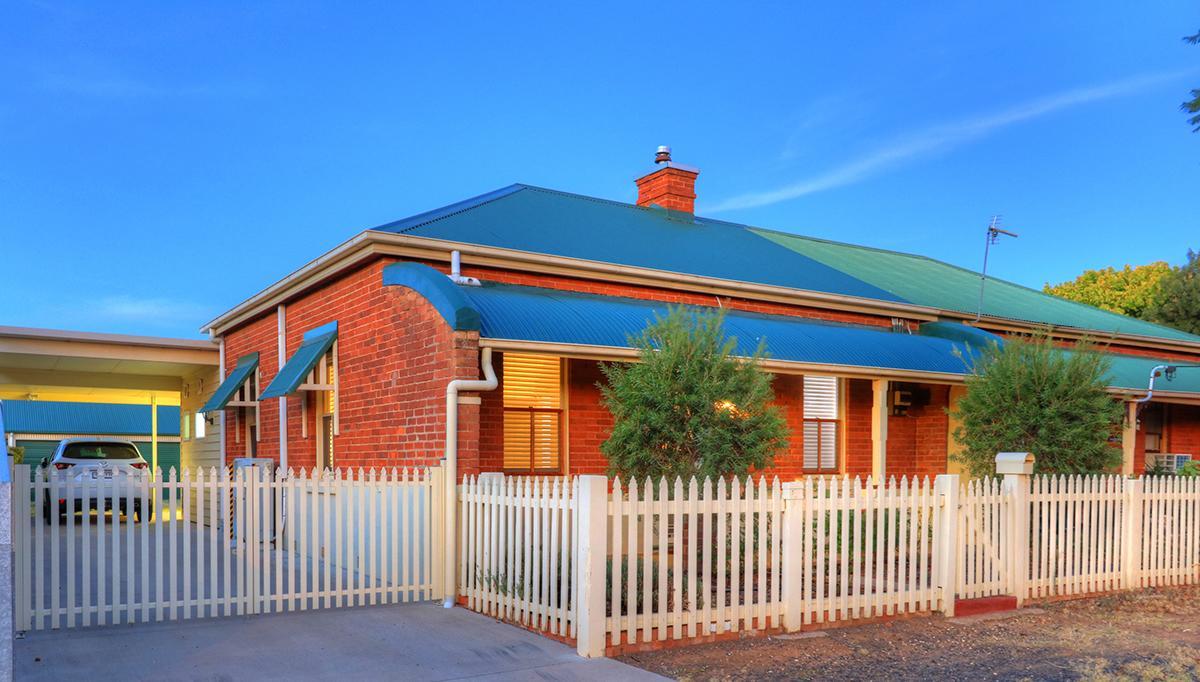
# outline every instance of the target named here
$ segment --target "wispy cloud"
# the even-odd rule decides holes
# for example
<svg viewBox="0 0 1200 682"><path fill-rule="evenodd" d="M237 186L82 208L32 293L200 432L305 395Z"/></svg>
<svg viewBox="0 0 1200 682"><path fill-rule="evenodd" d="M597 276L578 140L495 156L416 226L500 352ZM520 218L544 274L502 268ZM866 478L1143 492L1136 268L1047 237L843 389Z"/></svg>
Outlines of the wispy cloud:
<svg viewBox="0 0 1200 682"><path fill-rule="evenodd" d="M1000 129L1084 104L1131 94L1179 77L1188 72L1173 72L1138 76L1098 86L1070 90L1024 102L1003 110L924 129L900 136L874 151L836 166L820 174L771 190L738 195L704 208L705 212L712 213L765 206L858 182L896 167L910 160L949 150L986 136Z"/></svg>
<svg viewBox="0 0 1200 682"><path fill-rule="evenodd" d="M90 317L109 319L155 321L183 321L200 319L209 311L202 306L190 302L158 297L138 297L127 295L116 295L101 298L88 308Z"/></svg>

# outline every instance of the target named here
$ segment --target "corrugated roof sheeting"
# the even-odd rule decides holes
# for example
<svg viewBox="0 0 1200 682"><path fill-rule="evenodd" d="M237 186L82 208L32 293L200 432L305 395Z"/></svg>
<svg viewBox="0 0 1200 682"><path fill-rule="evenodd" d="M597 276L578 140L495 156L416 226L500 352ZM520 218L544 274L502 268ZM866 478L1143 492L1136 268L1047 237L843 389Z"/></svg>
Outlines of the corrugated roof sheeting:
<svg viewBox="0 0 1200 682"><path fill-rule="evenodd" d="M46 401L4 400L5 426L10 433L85 434L145 436L151 434L151 406L142 405ZM178 436L180 432L180 407L160 405L158 409L158 433L163 436Z"/></svg>
<svg viewBox="0 0 1200 682"><path fill-rule="evenodd" d="M926 372L965 373L964 361L955 355L956 344L945 339L890 332L883 329L808 320L793 317L762 315L730 310L725 321L725 333L736 338L738 355L751 355L762 339L772 360ZM630 339L667 308L666 304L650 301L600 296L521 286L486 283L481 287L461 287L462 291L479 311L482 319L481 336L485 338L616 347L630 347Z"/></svg>
<svg viewBox="0 0 1200 682"><path fill-rule="evenodd" d="M732 280L758 283L889 301L903 300L893 294L756 235L741 225L694 219L690 215L588 197L523 185L514 186L408 219L373 228L379 230L561 256Z"/></svg>
<svg viewBox="0 0 1200 682"><path fill-rule="evenodd" d="M979 306L979 273L925 257L834 242L766 230L754 230L767 239L815 259L831 267L890 292L914 304L974 315ZM984 315L1049 325L1196 342L1200 337L1176 330L1063 299L989 276L986 286L982 311Z"/></svg>

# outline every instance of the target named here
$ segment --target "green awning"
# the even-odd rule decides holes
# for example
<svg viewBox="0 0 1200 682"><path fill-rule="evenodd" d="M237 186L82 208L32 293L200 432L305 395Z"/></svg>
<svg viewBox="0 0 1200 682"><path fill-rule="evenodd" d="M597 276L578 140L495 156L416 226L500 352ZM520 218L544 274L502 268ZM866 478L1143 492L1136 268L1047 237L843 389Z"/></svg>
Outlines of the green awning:
<svg viewBox="0 0 1200 682"><path fill-rule="evenodd" d="M233 371L229 374L202 408L200 412L210 412L224 409L227 404L256 369L259 363L259 355L256 351L239 358Z"/></svg>
<svg viewBox="0 0 1200 682"><path fill-rule="evenodd" d="M337 337L337 321L312 330L305 334L301 345L281 369L261 395L262 399L281 397L295 393L305 379L332 346Z"/></svg>

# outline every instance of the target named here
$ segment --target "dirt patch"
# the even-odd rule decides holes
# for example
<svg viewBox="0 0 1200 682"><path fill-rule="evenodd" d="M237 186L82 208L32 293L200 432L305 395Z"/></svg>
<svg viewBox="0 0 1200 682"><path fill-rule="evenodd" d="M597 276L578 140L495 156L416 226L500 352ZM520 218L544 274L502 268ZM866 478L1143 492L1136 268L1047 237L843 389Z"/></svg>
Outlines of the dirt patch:
<svg viewBox="0 0 1200 682"><path fill-rule="evenodd" d="M626 655L620 660L666 676L687 680L815 679L828 680L924 680L937 677L943 680L987 679L1000 680L1200 680L1200 587L1162 589L1039 605L1041 611L1005 619L956 624L940 617L915 618L827 631L829 636L807 639L757 638Z"/></svg>

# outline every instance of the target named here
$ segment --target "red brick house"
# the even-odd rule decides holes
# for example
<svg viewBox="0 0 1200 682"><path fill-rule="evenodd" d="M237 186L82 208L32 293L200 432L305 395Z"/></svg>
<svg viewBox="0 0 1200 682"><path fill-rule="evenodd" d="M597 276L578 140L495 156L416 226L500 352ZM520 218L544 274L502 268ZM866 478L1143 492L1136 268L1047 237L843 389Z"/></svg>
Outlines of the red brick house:
<svg viewBox="0 0 1200 682"><path fill-rule="evenodd" d="M1200 337L1070 302L991 278L977 322L979 275L929 258L821 240L695 216L696 171L659 154L658 166L639 180L637 205L518 185L362 232L204 326L222 348L222 385L204 408L224 415L226 459L253 454L293 467L426 465L443 458L447 445L448 383L482 378L490 367L497 380L492 390L462 391L456 399L458 472L595 473L606 468L600 449L612 420L600 401L598 362L631 359L627 340L668 303L728 308L727 329L747 352L764 338L778 398L793 432L790 448L777 458L775 470L787 479L810 473L921 475L947 472L954 445L946 409L962 392L965 368L954 349L1051 324L1063 342L1086 336L1101 341L1113 356L1112 393L1133 408L1156 364L1200 361ZM1140 472L1149 456L1200 454L1200 371L1180 371L1170 382L1160 379L1152 402L1124 427L1125 472Z"/></svg>

